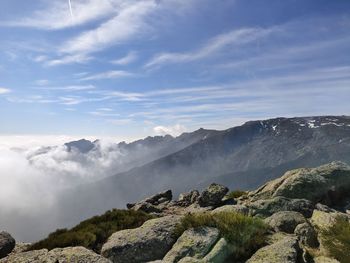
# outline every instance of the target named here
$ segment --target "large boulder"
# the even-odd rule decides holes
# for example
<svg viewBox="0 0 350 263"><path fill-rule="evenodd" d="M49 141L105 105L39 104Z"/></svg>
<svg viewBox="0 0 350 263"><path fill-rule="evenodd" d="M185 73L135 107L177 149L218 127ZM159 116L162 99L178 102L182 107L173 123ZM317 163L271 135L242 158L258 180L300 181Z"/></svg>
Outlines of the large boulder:
<svg viewBox="0 0 350 263"><path fill-rule="evenodd" d="M16 243L15 240L9 233L5 232L1 232L0 235L0 258L6 257L14 248Z"/></svg>
<svg viewBox="0 0 350 263"><path fill-rule="evenodd" d="M288 236L277 242L262 248L257 251L246 263L297 263L300 252L300 248L298 244L298 238L295 236Z"/></svg>
<svg viewBox="0 0 350 263"><path fill-rule="evenodd" d="M19 253L9 255L9 256L1 260L0 259L0 263L78 263L111 263L111 261L83 247L69 247L65 248L57 248L50 251L46 249L37 250Z"/></svg>
<svg viewBox="0 0 350 263"><path fill-rule="evenodd" d="M229 190L227 187L214 183L213 183L203 191L199 197L198 200L199 205L203 207L213 206L214 207L219 206L222 202L222 200Z"/></svg>
<svg viewBox="0 0 350 263"><path fill-rule="evenodd" d="M319 243L317 237L317 233L313 227L309 222L305 222L305 223L300 224L295 228L294 232L297 236L299 240L300 243L304 246L315 248L319 246Z"/></svg>
<svg viewBox="0 0 350 263"><path fill-rule="evenodd" d="M179 222L181 217L177 216L166 216L160 218L152 219L145 222L141 227L134 229L130 229L119 231L113 234L103 246L101 252L101 254L115 263L122 262L144 262L162 259L171 248L176 241L176 236L174 235L175 225Z"/></svg>
<svg viewBox="0 0 350 263"><path fill-rule="evenodd" d="M269 216L277 212L282 211L293 211L298 212L302 214L306 217L311 217L314 207L313 203L311 201L304 199L292 199L278 196L269 199L257 200L251 203L247 204L250 209L252 216L258 215L263 216Z"/></svg>
<svg viewBox="0 0 350 263"><path fill-rule="evenodd" d="M176 242L170 251L166 255L163 259L164 262L173 263L177 262L181 259L185 257L191 257L199 259L203 258L210 250L213 246L218 240L220 236L219 230L215 228L209 227L201 227L198 228L186 230Z"/></svg>
<svg viewBox="0 0 350 263"><path fill-rule="evenodd" d="M294 199L297 198L302 198L307 199L315 203L320 202L329 205L337 205L344 197L350 193L350 167L344 163L338 162L332 162L332 163L315 168L306 168L298 169L286 172L282 177L269 182L255 191L249 194L249 198L252 200L267 199L278 196L281 196Z"/></svg>
<svg viewBox="0 0 350 263"><path fill-rule="evenodd" d="M282 211L276 213L269 217L265 219L265 223L267 223L273 230L277 232L294 233L294 231L297 225L304 223L306 223L306 220L303 215L297 212L291 211Z"/></svg>

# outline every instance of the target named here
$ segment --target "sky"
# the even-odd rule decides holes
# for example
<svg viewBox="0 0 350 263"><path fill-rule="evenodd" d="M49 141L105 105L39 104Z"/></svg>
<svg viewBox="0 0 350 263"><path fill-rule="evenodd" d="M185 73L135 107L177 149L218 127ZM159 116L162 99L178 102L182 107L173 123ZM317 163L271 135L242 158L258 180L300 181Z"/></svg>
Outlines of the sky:
<svg viewBox="0 0 350 263"><path fill-rule="evenodd" d="M119 140L132 140L150 135L167 134L175 135L200 128L224 129L252 120L283 116L338 115L350 115L350 0L265 0L69 0L0 0L0 140L9 144L21 142L51 143L80 137L93 138L115 138Z"/></svg>

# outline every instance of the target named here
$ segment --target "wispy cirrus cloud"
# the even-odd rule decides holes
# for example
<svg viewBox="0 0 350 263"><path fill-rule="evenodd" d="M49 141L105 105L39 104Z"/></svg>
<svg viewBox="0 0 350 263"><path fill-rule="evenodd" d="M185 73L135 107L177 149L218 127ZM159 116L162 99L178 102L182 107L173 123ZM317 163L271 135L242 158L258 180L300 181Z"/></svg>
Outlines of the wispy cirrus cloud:
<svg viewBox="0 0 350 263"><path fill-rule="evenodd" d="M78 63L79 64L83 64L88 62L92 60L93 58L90 56L83 54L76 54L72 55L68 55L55 59L48 59L45 61L44 62L45 65L50 66L54 66L70 64Z"/></svg>
<svg viewBox="0 0 350 263"><path fill-rule="evenodd" d="M166 64L183 63L190 62L206 58L220 51L229 46L246 44L259 39L265 37L278 30L280 30L276 27L264 29L262 28L245 28L231 31L217 36L209 40L205 45L198 49L190 52L176 53L161 53L153 57L144 67L151 67L160 66Z"/></svg>
<svg viewBox="0 0 350 263"><path fill-rule="evenodd" d="M72 85L68 86L54 87L49 86L37 88L37 89L44 90L48 90L65 91L79 91L94 90L96 87L93 85Z"/></svg>
<svg viewBox="0 0 350 263"><path fill-rule="evenodd" d="M124 2L119 0L76 0L72 1L72 10L74 14L72 19L68 1L54 0L46 1L46 6L42 9L38 10L28 17L12 20L14 21L3 21L2 26L23 27L28 27L47 30L58 30L70 27L82 25L100 18L107 17L116 12L122 3Z"/></svg>
<svg viewBox="0 0 350 263"><path fill-rule="evenodd" d="M126 71L118 70L112 70L108 71L100 73L87 76L83 78L80 79L84 81L95 80L110 79L114 79L128 77L135 76L135 74Z"/></svg>
<svg viewBox="0 0 350 263"><path fill-rule="evenodd" d="M61 51L65 53L75 54L76 52L85 54L101 50L112 45L120 44L133 37L143 29L145 29L147 24L145 23L144 18L158 6L154 1L140 1L123 7L118 14L106 22L103 23L96 28L89 31L84 32L63 44Z"/></svg>
<svg viewBox="0 0 350 263"><path fill-rule="evenodd" d="M119 65L126 65L131 63L137 60L138 56L136 52L134 51L130 51L127 55L121 58L111 61L112 64Z"/></svg>

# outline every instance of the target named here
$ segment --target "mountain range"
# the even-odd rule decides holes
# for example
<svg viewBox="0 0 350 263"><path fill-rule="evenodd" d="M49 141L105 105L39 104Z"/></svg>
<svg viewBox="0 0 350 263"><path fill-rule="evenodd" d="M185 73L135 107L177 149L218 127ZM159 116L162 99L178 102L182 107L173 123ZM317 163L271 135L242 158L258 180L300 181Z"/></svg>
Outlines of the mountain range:
<svg viewBox="0 0 350 263"><path fill-rule="evenodd" d="M257 121L250 121L242 125L222 131L200 129L192 133L185 133L178 137L165 136L151 137L128 144L124 142L118 144L118 148L122 153L127 169L122 172L116 168L115 174L95 182L78 186L66 191L58 201L65 222L75 223L79 220L114 207L121 207L127 202L137 200L158 191L170 188L174 191L175 195L193 188L202 189L211 182L223 183L232 189L250 190L278 176L288 170L299 167L313 167L336 160L350 163L350 116L315 116L313 117L279 118ZM87 141L69 143L70 147L85 151L88 147L82 145L92 143ZM99 142L96 141L90 151L95 150Z"/></svg>

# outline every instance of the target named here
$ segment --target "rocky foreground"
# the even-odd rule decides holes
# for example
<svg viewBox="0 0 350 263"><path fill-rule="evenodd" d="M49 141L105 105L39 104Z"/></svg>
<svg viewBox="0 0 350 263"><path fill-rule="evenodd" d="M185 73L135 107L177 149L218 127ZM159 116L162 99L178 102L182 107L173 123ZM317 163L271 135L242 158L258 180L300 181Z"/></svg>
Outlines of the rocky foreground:
<svg viewBox="0 0 350 263"><path fill-rule="evenodd" d="M121 230L111 235L98 254L83 247L75 247L57 248L49 251L46 249L27 251L28 246L24 244L16 244L14 239L6 232L0 232L0 263L37 263L44 262L48 263L127 262L238 262L261 263L299 263L304 262L327 263L348 263L347 259L350 258L350 248L340 243L339 258L325 237L328 229L342 221L347 227L350 223L350 167L344 163L334 162L326 165L311 169L300 169L289 171L280 178L269 182L256 190L236 196L228 195L229 189L221 185L212 184L202 192L195 190L180 195L177 200L173 200L172 194L170 190L160 193L134 204L127 204L128 209L147 212L156 216L137 228ZM211 224L187 229L178 235L177 228L189 214L193 215L220 216L242 215L240 220L260 220L266 227L264 243L253 249L248 257L242 258L236 257L243 250L233 244L222 231ZM344 239L350 244L350 235Z"/></svg>

